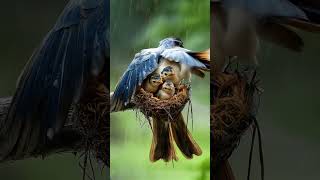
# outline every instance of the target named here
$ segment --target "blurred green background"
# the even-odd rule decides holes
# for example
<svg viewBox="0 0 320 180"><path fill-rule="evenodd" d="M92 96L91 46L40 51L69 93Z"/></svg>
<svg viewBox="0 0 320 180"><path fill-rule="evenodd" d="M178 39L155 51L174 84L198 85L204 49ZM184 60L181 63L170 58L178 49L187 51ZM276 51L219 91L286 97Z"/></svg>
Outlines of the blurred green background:
<svg viewBox="0 0 320 180"><path fill-rule="evenodd" d="M114 90L116 84L119 79L136 53L144 48L156 47L161 39L171 36L180 37L184 42L186 48L194 50L204 50L210 47L209 18L209 0L191 0L187 2L183 0L169 1L171 0L138 0L134 1L120 0L111 0L111 90ZM179 153L179 162L170 163L165 164L162 160L155 163L149 162L149 154L152 137L152 133L145 118L141 115L136 116L136 112L132 111L115 113L111 114L111 179L116 180L130 179L135 180L140 180L149 179L156 180L165 179L169 180L173 179L190 180L205 180L209 179L210 140L209 129L209 75L205 79L193 78L192 89L192 100L194 116L194 120L193 131L189 120L189 127L195 139L199 144L203 151L202 155L191 160L187 160Z"/></svg>
<svg viewBox="0 0 320 180"><path fill-rule="evenodd" d="M23 1L14 0L10 1L1 1L0 22L1 22L0 35L0 97L12 96L15 89L16 80L25 64L31 55L33 51L40 43L46 34L53 26L56 20L62 11L68 0L56 0L52 1L34 0ZM48 157L44 160L40 158L17 161L10 163L0 164L0 180L78 180L82 179L82 170L78 165L80 161L79 158L71 154L59 154ZM106 179L105 170L103 171L96 164L95 171L96 179L99 180Z"/></svg>
<svg viewBox="0 0 320 180"><path fill-rule="evenodd" d="M320 73L319 69L320 63L320 35L312 34L303 32L299 32L305 41L305 47L303 53L294 53L287 50L268 43L262 43L259 55L260 67L259 71L261 80L261 85L264 91L261 97L261 101L258 118L262 132L262 136L265 162L265 179L272 180L309 180L320 179L320 169L319 165L320 159L320 130L320 93ZM239 147L230 159L233 166L238 180L245 180L246 178L250 144L250 132L243 139ZM253 174L252 179L259 179L260 168L257 143L256 145L252 172Z"/></svg>

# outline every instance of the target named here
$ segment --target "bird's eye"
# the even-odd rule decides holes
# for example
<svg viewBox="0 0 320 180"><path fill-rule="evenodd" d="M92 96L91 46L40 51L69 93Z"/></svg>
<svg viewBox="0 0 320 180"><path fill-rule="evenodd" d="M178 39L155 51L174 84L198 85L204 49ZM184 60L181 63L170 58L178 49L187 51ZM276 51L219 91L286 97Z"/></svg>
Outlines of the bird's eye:
<svg viewBox="0 0 320 180"><path fill-rule="evenodd" d="M163 74L166 76L169 74L165 73Z"/></svg>

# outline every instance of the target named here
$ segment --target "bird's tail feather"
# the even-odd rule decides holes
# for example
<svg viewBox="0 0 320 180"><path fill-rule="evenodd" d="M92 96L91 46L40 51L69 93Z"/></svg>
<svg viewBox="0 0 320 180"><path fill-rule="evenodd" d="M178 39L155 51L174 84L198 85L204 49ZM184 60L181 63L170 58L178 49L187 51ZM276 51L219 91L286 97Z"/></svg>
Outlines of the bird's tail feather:
<svg viewBox="0 0 320 180"><path fill-rule="evenodd" d="M193 154L200 156L202 153L202 151L198 144L196 143L191 134L187 128L187 126L184 121L183 117L184 116L180 113L177 118L173 121L171 126L172 130L173 137L178 147L183 154L186 158L191 159L193 156Z"/></svg>
<svg viewBox="0 0 320 180"><path fill-rule="evenodd" d="M175 148L174 149L172 130L171 123L166 121L160 120L162 119L153 118L152 121L152 126L153 136L149 157L151 162L155 162L160 159L162 159L166 162L173 160L177 161L178 159L176 155Z"/></svg>
<svg viewBox="0 0 320 180"><path fill-rule="evenodd" d="M205 73L200 69L195 69L195 68L191 70L192 74L194 74L202 78L206 77L205 76Z"/></svg>
<svg viewBox="0 0 320 180"><path fill-rule="evenodd" d="M201 62L209 69L210 69L210 49L205 50L207 51L193 52L188 52L188 54L197 59Z"/></svg>

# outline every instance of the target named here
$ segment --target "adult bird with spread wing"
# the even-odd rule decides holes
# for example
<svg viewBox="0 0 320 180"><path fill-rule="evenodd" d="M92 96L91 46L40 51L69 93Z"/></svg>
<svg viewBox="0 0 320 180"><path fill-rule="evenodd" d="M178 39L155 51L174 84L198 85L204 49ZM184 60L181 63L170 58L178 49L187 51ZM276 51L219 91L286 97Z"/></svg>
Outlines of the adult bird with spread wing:
<svg viewBox="0 0 320 180"><path fill-rule="evenodd" d="M196 58L200 56L203 57L203 52L197 53L183 48L183 43L180 39L176 38L167 38L162 40L157 48L144 49L137 53L118 83L115 90L112 95L111 100L111 112L114 112L124 110L128 106L136 92L137 88L139 88L143 82L149 75L157 70L162 62L167 61L173 62L179 65L183 66L187 66L191 72L195 70L202 71L208 71L210 68L210 63L208 58Z"/></svg>
<svg viewBox="0 0 320 180"><path fill-rule="evenodd" d="M36 151L41 152L41 148L50 143L61 130L65 124L69 111L73 105L84 103L88 103L89 99L100 98L102 103L108 100L104 97L100 97L101 93L108 94L109 82L108 76L109 50L109 0L71 0L67 5L52 29L46 36L41 44L33 54L31 58L28 62L19 78L16 91L9 110L7 117L0 127L0 160L5 160L10 157L12 159L17 159ZM107 112L97 112L107 118ZM106 163L106 159L102 160Z"/></svg>
<svg viewBox="0 0 320 180"><path fill-rule="evenodd" d="M135 55L133 60L118 83L114 92L111 98L111 112L125 110L129 106L138 90L144 87L146 81L157 82L155 77L158 77L166 69L176 70L175 74L180 82L182 79L189 81L190 74L194 72L199 72L195 74L202 76L204 71L208 71L210 68L209 56L203 55L209 53L209 51L196 53L183 48L183 44L181 40L177 38L167 38L159 42L159 46L156 48L145 49ZM156 117L151 117L152 121L153 138L150 153L150 160L154 162L162 158L164 161L177 160L177 159L173 145L173 139L186 158L192 158L194 153L196 155L201 155L202 151L190 134L180 111L177 116L172 121L168 122L168 119L160 119ZM154 84L156 88L158 87L164 89L169 87L164 86L170 82L166 81L161 87L159 84ZM174 86L171 81L171 93L170 98L174 92ZM159 96L160 99L168 99L161 96ZM157 95L161 95L160 91Z"/></svg>

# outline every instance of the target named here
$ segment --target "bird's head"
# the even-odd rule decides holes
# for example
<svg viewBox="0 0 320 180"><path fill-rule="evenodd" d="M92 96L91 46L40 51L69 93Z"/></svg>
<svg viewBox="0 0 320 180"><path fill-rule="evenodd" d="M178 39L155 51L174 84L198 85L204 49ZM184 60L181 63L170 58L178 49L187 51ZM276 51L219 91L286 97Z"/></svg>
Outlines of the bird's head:
<svg viewBox="0 0 320 180"><path fill-rule="evenodd" d="M175 73L172 67L170 66L168 66L164 68L161 72L161 76L164 80L168 79L173 76L175 75Z"/></svg>
<svg viewBox="0 0 320 180"><path fill-rule="evenodd" d="M168 93L171 93L175 91L175 87L172 81L171 81L168 80L164 82L161 89L164 91Z"/></svg>
<svg viewBox="0 0 320 180"><path fill-rule="evenodd" d="M159 43L159 47L161 46L167 48L179 47L183 47L183 43L181 39L180 38L168 37L170 38L166 38L160 41Z"/></svg>
<svg viewBox="0 0 320 180"><path fill-rule="evenodd" d="M161 76L158 74L154 74L150 76L149 82L154 86L158 86L163 83Z"/></svg>

